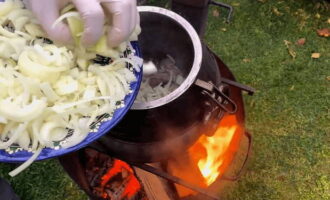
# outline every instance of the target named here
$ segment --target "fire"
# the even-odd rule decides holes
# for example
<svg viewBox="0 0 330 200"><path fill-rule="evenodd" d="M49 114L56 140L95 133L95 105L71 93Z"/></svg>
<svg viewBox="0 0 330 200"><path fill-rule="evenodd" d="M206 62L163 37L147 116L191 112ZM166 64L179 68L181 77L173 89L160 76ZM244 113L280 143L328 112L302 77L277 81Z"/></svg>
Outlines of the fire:
<svg viewBox="0 0 330 200"><path fill-rule="evenodd" d="M200 171L205 179L205 183L209 186L210 185L219 177L220 173L221 173L219 169L222 164L223 164L225 157L223 156L230 143L237 128L236 126L230 126L228 127L220 127L217 131L214 136L210 137L204 136L199 141L205 149L207 154L205 158L200 159L198 162L198 166Z"/></svg>
<svg viewBox="0 0 330 200"><path fill-rule="evenodd" d="M202 135L199 139L188 151L188 158L180 158L170 161L168 167L170 173L200 187L208 187L224 174L230 164L231 163L235 153L238 150L240 139L244 131L243 127L239 124L235 115L227 115L221 120L215 133L211 136ZM181 198L195 193L192 191L177 185L177 190Z"/></svg>
<svg viewBox="0 0 330 200"><path fill-rule="evenodd" d="M101 187L103 191L109 181L117 175L119 174L123 174L123 171L127 173L126 177L123 177L124 179L123 183L124 187L124 189L121 194L121 199L127 198L128 199L133 198L136 193L140 190L141 186L139 182L135 176L134 173L133 169L126 163L120 160L115 160L113 166L114 167L109 168L107 172L101 179ZM104 193L104 198L107 198L107 193Z"/></svg>

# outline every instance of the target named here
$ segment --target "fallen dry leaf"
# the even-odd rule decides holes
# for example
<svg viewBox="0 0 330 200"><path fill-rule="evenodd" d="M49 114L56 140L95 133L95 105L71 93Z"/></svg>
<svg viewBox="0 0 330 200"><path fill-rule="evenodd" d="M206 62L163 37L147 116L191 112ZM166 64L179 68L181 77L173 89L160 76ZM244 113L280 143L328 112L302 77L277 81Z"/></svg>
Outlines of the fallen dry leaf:
<svg viewBox="0 0 330 200"><path fill-rule="evenodd" d="M212 13L213 16L215 17L219 17L220 14L218 10L216 9L214 9Z"/></svg>
<svg viewBox="0 0 330 200"><path fill-rule="evenodd" d="M330 29L328 28L324 28L322 29L318 29L317 32L319 36L324 37L329 37L330 35Z"/></svg>
<svg viewBox="0 0 330 200"><path fill-rule="evenodd" d="M279 8L274 7L273 9L273 13L277 16L281 16L284 14L282 13L277 9Z"/></svg>
<svg viewBox="0 0 330 200"><path fill-rule="evenodd" d="M319 19L321 16L318 12L316 15L315 13L315 18Z"/></svg>
<svg viewBox="0 0 330 200"><path fill-rule="evenodd" d="M284 40L285 45L287 48L288 52L293 59L297 58L296 57L296 52L292 49L291 45L292 43L290 41Z"/></svg>
<svg viewBox="0 0 330 200"><path fill-rule="evenodd" d="M284 182L286 179L287 178L283 175L279 176L278 175L277 180Z"/></svg>
<svg viewBox="0 0 330 200"><path fill-rule="evenodd" d="M328 24L330 24L330 18L328 18L327 21Z"/></svg>
<svg viewBox="0 0 330 200"><path fill-rule="evenodd" d="M321 54L319 53L312 53L311 58L317 59L320 58Z"/></svg>
<svg viewBox="0 0 330 200"><path fill-rule="evenodd" d="M296 86L292 85L289 90L292 91L296 88L294 87Z"/></svg>
<svg viewBox="0 0 330 200"><path fill-rule="evenodd" d="M305 44L306 40L305 38L301 38L296 41L296 45L303 46Z"/></svg>
<svg viewBox="0 0 330 200"><path fill-rule="evenodd" d="M228 30L225 28L221 28L221 31L226 32Z"/></svg>
<svg viewBox="0 0 330 200"><path fill-rule="evenodd" d="M329 82L330 80L330 76L327 76L326 78Z"/></svg>
<svg viewBox="0 0 330 200"><path fill-rule="evenodd" d="M310 13L309 15L305 10L301 9L297 9L297 11L293 14L297 16L299 22L298 24L299 30L302 30L305 26L307 22L307 21L310 17Z"/></svg>
<svg viewBox="0 0 330 200"><path fill-rule="evenodd" d="M251 62L251 59L247 58L244 58L243 61L245 63Z"/></svg>

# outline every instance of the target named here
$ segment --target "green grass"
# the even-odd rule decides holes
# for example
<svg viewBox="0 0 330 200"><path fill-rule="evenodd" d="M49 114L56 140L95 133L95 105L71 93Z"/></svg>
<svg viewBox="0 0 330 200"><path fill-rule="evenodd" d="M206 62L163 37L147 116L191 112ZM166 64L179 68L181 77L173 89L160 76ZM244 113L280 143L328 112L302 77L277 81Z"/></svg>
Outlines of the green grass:
<svg viewBox="0 0 330 200"><path fill-rule="evenodd" d="M330 199L330 80L326 80L330 75L330 39L319 37L316 33L316 29L330 26L326 21L330 18L330 6L324 1L300 0L239 0L231 1L227 0L224 2L234 5L235 11L232 23L228 24L224 22L225 11L220 10L220 17L213 17L211 8L206 40L211 49L217 53L233 71L240 82L254 87L258 90L253 97L245 97L247 116L247 127L254 136L254 145L253 154L246 173L230 192L227 196L228 199L257 200L269 199L308 200L314 199L319 200ZM30 168L14 178L9 178L7 174L14 167L7 164L0 164L0 176L8 179L12 184L15 190L23 200L78 200L86 198L71 181L63 171L55 159L33 164ZM291 57L283 40L291 41L290 47L296 54L295 60ZM294 44L300 38L306 38L306 43L302 47ZM317 59L310 58L313 52L321 53L321 57ZM161 3L155 1L150 1L153 5Z"/></svg>
<svg viewBox="0 0 330 200"><path fill-rule="evenodd" d="M206 40L209 45L231 68L239 81L257 88L255 96L245 98L247 113L247 128L254 134L254 153L246 174L228 195L228 199L254 200L259 199L330 199L330 81L326 79L330 74L330 38L321 38L316 33L316 29L330 26L326 22L330 17L330 10L324 12L324 7L315 9L316 1L265 1L239 0L227 2L236 5L233 23L229 24L223 23L223 18L210 16L210 20ZM283 40L291 41L290 48L297 54L295 59L291 58ZM306 43L302 47L294 44L299 38L306 38ZM321 53L321 57L317 59L310 58L313 52ZM318 12L321 18L315 18ZM276 15L276 8L281 14Z"/></svg>

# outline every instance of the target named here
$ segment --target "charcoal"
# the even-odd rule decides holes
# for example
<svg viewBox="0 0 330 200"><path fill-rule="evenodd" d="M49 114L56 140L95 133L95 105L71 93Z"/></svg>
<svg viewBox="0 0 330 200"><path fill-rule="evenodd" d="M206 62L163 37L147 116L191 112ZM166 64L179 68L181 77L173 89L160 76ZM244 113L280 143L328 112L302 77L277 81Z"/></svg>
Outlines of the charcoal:
<svg viewBox="0 0 330 200"><path fill-rule="evenodd" d="M90 149L85 149L84 153L84 159L83 157L85 168L85 174L88 181L93 195L95 200L109 200L116 199L129 200L125 197L121 198L124 193L126 189L129 185L132 178L136 178L134 173L132 174L128 169L122 168L120 172L116 173L105 185L102 185L102 181L103 181L106 174L114 167L115 159L112 158L106 155ZM131 199L142 199L146 200L144 190L140 189ZM137 197L143 197L141 198L135 198Z"/></svg>

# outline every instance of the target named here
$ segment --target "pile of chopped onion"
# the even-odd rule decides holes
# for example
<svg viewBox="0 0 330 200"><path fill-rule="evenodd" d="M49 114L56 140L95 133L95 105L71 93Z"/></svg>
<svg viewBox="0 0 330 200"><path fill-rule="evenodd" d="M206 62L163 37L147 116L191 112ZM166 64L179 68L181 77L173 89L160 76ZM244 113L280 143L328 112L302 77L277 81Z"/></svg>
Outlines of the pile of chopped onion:
<svg viewBox="0 0 330 200"><path fill-rule="evenodd" d="M107 113L110 118L116 109L123 105L123 101L126 95L130 93L130 83L137 81L132 69L138 70L143 61L134 55L134 51L129 42L125 42L117 48L109 48L106 44L105 36L93 47L86 49L79 43L83 27L79 15L73 13L71 5L64 10L68 14L63 14L58 20L66 20L76 41L74 45L68 46L61 46L50 41L30 11L25 8L20 0L8 0L0 4L0 133L0 148L12 153L23 149L36 154L19 168L9 174L13 176L19 173L37 158L43 148L68 148L76 145L83 141L90 132L96 131L97 125L91 131L91 126L98 117ZM130 38L134 41L140 31L139 26Z"/></svg>

